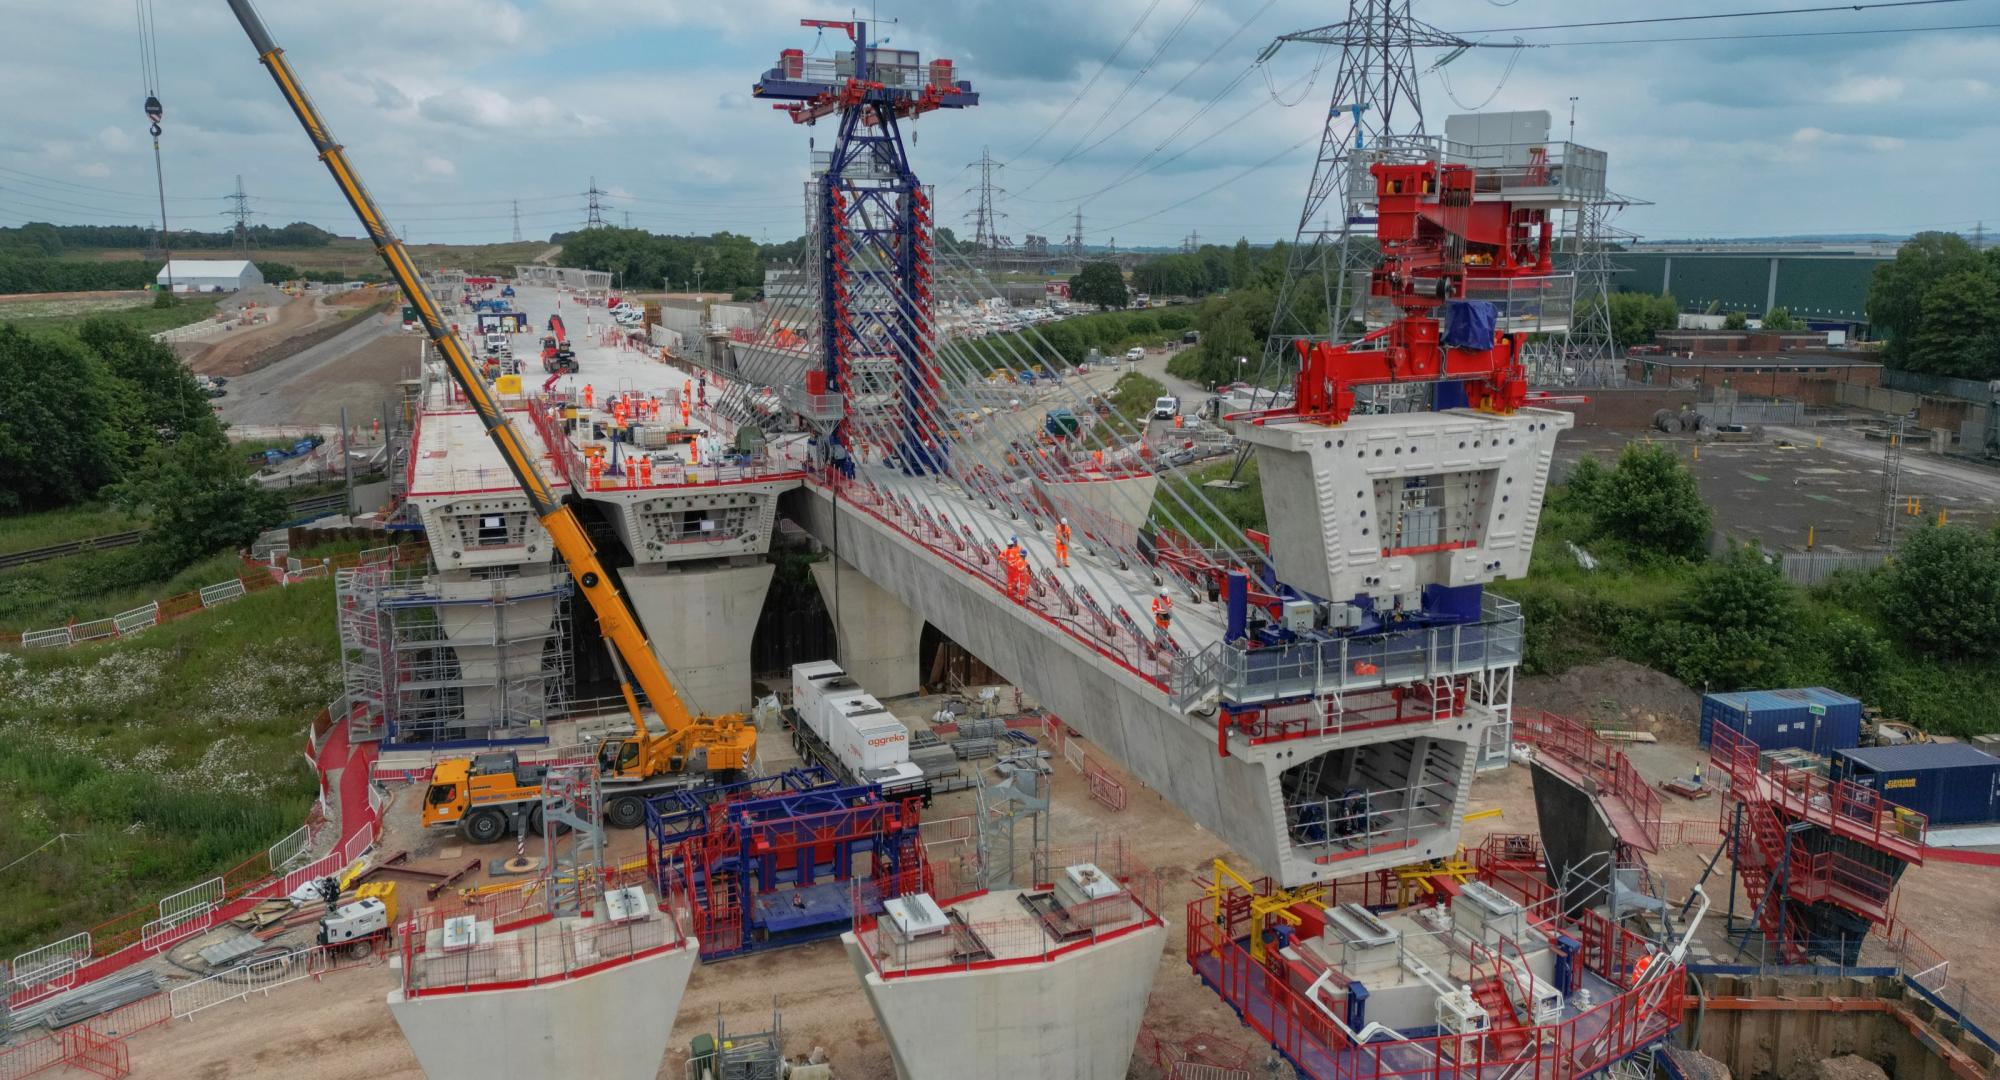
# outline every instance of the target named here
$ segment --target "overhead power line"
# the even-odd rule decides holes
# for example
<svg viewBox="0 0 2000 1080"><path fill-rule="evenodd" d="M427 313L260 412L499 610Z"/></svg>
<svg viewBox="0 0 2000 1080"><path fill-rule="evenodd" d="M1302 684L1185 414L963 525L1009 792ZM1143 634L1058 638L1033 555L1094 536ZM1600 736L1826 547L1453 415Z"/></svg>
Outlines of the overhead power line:
<svg viewBox="0 0 2000 1080"><path fill-rule="evenodd" d="M1459 36L1468 37L1491 34L1522 33L1536 31L1706 21L1752 17L1829 13L1930 6L1968 2L1966 0L1882 0L1882 2L1858 3L1752 11L1722 12L1673 16L1660 16L1629 19L1576 22L1519 27L1509 27L1457 32Z"/></svg>
<svg viewBox="0 0 2000 1080"><path fill-rule="evenodd" d="M1611 45L1630 45L1748 40L1811 38L1841 36L1875 36L1944 31L2000 29L2000 23L1980 23L1932 26L1874 28L1832 31L1810 31L1706 35L1628 39L1577 40L1529 43L1533 48Z"/></svg>
<svg viewBox="0 0 2000 1080"><path fill-rule="evenodd" d="M1152 0L1111 53L1100 65L1098 69L1078 92L1060 111L1030 142L1015 153L1009 160L1017 160L1032 150L1079 104L1122 53L1160 4L1161 0Z"/></svg>

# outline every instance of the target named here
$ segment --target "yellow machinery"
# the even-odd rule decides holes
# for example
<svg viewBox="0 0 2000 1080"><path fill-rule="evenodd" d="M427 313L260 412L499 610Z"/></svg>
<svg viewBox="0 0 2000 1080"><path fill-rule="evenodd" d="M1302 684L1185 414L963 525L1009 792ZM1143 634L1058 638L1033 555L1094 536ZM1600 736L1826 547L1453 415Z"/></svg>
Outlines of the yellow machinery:
<svg viewBox="0 0 2000 1080"><path fill-rule="evenodd" d="M1213 862L1213 877L1208 889L1213 906L1213 917L1218 925L1224 925L1225 903L1229 901L1230 883L1241 889L1243 900L1249 904L1250 950L1253 961L1262 964L1266 957L1263 933L1268 918L1275 918L1294 926L1301 925L1302 918L1288 909L1297 904L1307 902L1322 903L1327 891L1322 885L1304 886L1287 890L1274 887L1267 895L1258 895L1255 886L1227 865L1220 857Z"/></svg>
<svg viewBox="0 0 2000 1080"><path fill-rule="evenodd" d="M644 821L643 795L634 785L661 779L695 765L721 771L746 769L756 758L756 731L741 714L694 715L680 698L624 600L606 574L572 509L555 495L517 430L511 425L462 340L452 332L419 275L414 262L369 195L249 0L229 0L229 5L397 284L543 525L597 619L620 670L621 685L636 728L633 737L604 743L599 756L608 819L626 828ZM628 671L665 729L660 735L650 730L627 676ZM469 821L468 783L458 784L457 814L441 807L438 819ZM475 763L464 763L467 776L480 772ZM432 824L432 803L426 799L425 819Z"/></svg>

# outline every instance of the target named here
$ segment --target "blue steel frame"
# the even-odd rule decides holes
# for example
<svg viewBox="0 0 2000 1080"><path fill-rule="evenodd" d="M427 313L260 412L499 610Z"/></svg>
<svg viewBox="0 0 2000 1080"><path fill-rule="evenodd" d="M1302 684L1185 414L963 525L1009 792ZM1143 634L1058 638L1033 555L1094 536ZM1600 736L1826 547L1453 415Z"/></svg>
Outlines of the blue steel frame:
<svg viewBox="0 0 2000 1080"><path fill-rule="evenodd" d="M931 247L929 201L912 169L901 138L899 119L937 108L963 108L978 104L968 82L919 90L874 81L867 23L806 20L804 25L846 30L855 45L853 77L832 84L789 77L782 67L769 70L753 90L756 96L801 104L777 105L805 124L837 111L840 124L828 169L818 182L821 305L819 350L829 392L848 396L852 415L856 366L889 366L894 369L899 415L893 450L905 473L943 473L950 462L946 438L929 420L941 413L930 309ZM854 468L852 421L843 417L830 438L848 453L833 456L849 476Z"/></svg>

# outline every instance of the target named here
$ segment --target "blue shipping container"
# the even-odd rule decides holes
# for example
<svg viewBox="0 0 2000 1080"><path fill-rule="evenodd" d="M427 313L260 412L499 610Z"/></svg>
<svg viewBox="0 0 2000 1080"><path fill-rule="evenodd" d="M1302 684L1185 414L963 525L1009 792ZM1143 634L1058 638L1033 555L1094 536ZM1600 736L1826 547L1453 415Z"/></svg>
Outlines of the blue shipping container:
<svg viewBox="0 0 2000 1080"><path fill-rule="evenodd" d="M1715 724L1740 732L1763 749L1803 749L1829 757L1838 751L1860 745L1861 704L1858 700L1821 687L1794 689L1745 691L1704 695L1699 720L1699 742L1708 747Z"/></svg>
<svg viewBox="0 0 2000 1080"><path fill-rule="evenodd" d="M2000 820L2000 759L1966 744L1936 743L1850 749L1839 752L1834 759L1835 775L1874 790L1893 803L1926 815L1932 825L1952 825Z"/></svg>

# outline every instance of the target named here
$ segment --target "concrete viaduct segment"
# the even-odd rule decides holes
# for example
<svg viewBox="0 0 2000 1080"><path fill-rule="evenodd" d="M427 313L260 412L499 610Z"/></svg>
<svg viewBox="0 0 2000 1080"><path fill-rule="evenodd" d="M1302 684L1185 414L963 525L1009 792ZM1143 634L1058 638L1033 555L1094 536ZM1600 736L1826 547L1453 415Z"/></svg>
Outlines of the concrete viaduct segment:
<svg viewBox="0 0 2000 1080"><path fill-rule="evenodd" d="M1043 703L1188 815L1273 877L1292 885L1452 854L1478 747L1491 716L1476 707L1432 721L1401 724L1390 738L1375 729L1255 746L1235 738L1221 754L1214 720L1176 710L1166 691L1027 607L1009 602L988 583L814 482L782 496L781 510L846 566L870 581ZM1365 787L1378 798L1404 792L1411 809L1389 840L1353 847L1301 826L1287 804L1298 804L1297 772L1308 767L1342 790Z"/></svg>

